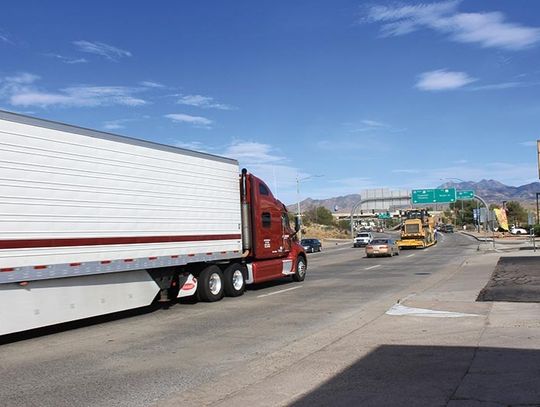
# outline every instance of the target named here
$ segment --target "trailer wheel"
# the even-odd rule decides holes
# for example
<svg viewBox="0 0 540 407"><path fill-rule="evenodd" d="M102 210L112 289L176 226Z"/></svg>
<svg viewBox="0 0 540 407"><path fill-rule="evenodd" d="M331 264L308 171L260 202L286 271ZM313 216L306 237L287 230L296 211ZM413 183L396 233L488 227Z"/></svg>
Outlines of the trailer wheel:
<svg viewBox="0 0 540 407"><path fill-rule="evenodd" d="M224 275L224 285L225 295L232 297L236 297L241 295L244 293L245 289L246 268L241 264L236 263L230 265L226 267L223 273Z"/></svg>
<svg viewBox="0 0 540 407"><path fill-rule="evenodd" d="M299 282L304 281L306 275L307 267L306 261L304 257L303 256L299 256L297 260L295 273L294 273L292 277L294 282Z"/></svg>
<svg viewBox="0 0 540 407"><path fill-rule="evenodd" d="M198 278L198 292L200 300L207 302L212 302L220 300L224 294L224 279L223 274L219 267L215 265L210 265L201 271Z"/></svg>

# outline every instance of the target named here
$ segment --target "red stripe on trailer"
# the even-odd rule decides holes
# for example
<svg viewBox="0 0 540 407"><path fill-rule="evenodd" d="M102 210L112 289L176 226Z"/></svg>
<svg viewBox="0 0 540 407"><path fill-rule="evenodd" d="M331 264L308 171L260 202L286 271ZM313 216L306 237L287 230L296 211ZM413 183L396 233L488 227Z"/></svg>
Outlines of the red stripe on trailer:
<svg viewBox="0 0 540 407"><path fill-rule="evenodd" d="M171 258L177 258L180 256L176 255L171 255Z"/></svg>
<svg viewBox="0 0 540 407"><path fill-rule="evenodd" d="M221 235L198 235L176 236L150 236L128 237L106 237L84 238L61 238L41 239L7 240L0 240L0 249L36 248L41 247L58 247L81 246L106 245L156 243L179 242L209 241L238 239L242 238L240 234L223 234Z"/></svg>
<svg viewBox="0 0 540 407"><path fill-rule="evenodd" d="M213 255L213 253L211 252L207 252L206 255Z"/></svg>
<svg viewBox="0 0 540 407"><path fill-rule="evenodd" d="M188 254L188 257L193 257L196 255L194 254Z"/></svg>
<svg viewBox="0 0 540 407"><path fill-rule="evenodd" d="M37 269L45 269L49 266L43 265L37 265L39 266L35 266L32 268Z"/></svg>
<svg viewBox="0 0 540 407"><path fill-rule="evenodd" d="M0 272L10 272L14 271L14 268L0 268Z"/></svg>
<svg viewBox="0 0 540 407"><path fill-rule="evenodd" d="M99 263L103 264L110 264L111 262L111 260L104 260Z"/></svg>
<svg viewBox="0 0 540 407"><path fill-rule="evenodd" d="M82 264L80 263L70 263L70 266L73 267L79 266Z"/></svg>
<svg viewBox="0 0 540 407"><path fill-rule="evenodd" d="M127 262L132 262L135 260L131 259L125 259L122 261Z"/></svg>
<svg viewBox="0 0 540 407"><path fill-rule="evenodd" d="M157 257L150 257L147 259L152 260L156 260L159 258Z"/></svg>
<svg viewBox="0 0 540 407"><path fill-rule="evenodd" d="M222 254L226 254L228 252L224 251L219 252Z"/></svg>

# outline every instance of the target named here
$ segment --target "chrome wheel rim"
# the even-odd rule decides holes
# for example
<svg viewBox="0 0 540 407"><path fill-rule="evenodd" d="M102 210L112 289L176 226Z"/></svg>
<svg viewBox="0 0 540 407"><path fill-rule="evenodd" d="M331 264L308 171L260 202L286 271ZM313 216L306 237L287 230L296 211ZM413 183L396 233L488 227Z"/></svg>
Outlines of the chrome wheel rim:
<svg viewBox="0 0 540 407"><path fill-rule="evenodd" d="M232 282L233 288L237 291L241 290L243 286L244 282L243 275L241 271L239 270L235 270L232 276Z"/></svg>
<svg viewBox="0 0 540 407"><path fill-rule="evenodd" d="M301 277L302 276L305 274L306 270L306 266L303 260L299 260L297 270L298 268L298 273Z"/></svg>
<svg viewBox="0 0 540 407"><path fill-rule="evenodd" d="M209 282L209 286L210 292L214 295L216 295L220 293L222 285L222 282L220 277L217 273L213 273L210 277Z"/></svg>

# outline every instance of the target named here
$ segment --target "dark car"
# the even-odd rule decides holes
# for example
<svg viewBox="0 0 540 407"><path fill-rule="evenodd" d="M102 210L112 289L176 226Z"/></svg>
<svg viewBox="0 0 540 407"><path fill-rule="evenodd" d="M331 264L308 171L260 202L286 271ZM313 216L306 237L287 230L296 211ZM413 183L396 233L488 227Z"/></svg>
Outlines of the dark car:
<svg viewBox="0 0 540 407"><path fill-rule="evenodd" d="M453 233L454 231L454 227L452 226L454 225L448 224L442 226L441 231L445 233Z"/></svg>
<svg viewBox="0 0 540 407"><path fill-rule="evenodd" d="M322 244L321 243L318 239L309 238L307 239L302 239L300 243L303 247L306 252L310 252L311 253L316 252L320 252L322 248Z"/></svg>

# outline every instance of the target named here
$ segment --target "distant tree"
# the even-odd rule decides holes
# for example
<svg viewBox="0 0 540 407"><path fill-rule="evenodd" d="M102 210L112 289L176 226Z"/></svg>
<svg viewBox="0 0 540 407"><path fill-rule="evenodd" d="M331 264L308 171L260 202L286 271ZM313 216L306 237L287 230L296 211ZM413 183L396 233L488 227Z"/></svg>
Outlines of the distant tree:
<svg viewBox="0 0 540 407"><path fill-rule="evenodd" d="M516 201L511 201L506 203L507 217L510 225L515 224L515 225L526 224L528 220L528 215L526 209L522 207L520 203Z"/></svg>
<svg viewBox="0 0 540 407"><path fill-rule="evenodd" d="M295 220L297 215L296 213L289 212L287 213L288 215L289 221L291 225L294 225L295 224Z"/></svg>
<svg viewBox="0 0 540 407"><path fill-rule="evenodd" d="M473 209L476 209L477 206L476 201L468 200L458 201L449 205L450 209L453 211L456 224L459 225L473 224L474 222L473 213Z"/></svg>
<svg viewBox="0 0 540 407"><path fill-rule="evenodd" d="M304 219L312 223L320 224L325 225L334 225L334 220L331 211L324 207L320 206L318 207L310 208L304 215Z"/></svg>
<svg viewBox="0 0 540 407"><path fill-rule="evenodd" d="M350 220L339 220L337 223L338 228L341 230L345 231L349 231L350 229Z"/></svg>

